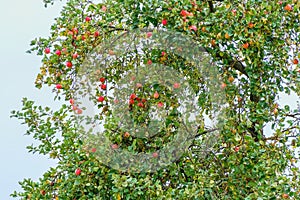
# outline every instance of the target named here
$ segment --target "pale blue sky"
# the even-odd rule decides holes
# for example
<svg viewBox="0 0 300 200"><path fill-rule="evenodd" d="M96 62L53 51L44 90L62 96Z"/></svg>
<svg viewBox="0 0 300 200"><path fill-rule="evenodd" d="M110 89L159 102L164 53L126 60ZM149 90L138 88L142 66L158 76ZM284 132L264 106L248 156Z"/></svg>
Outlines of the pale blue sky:
<svg viewBox="0 0 300 200"><path fill-rule="evenodd" d="M0 106L0 124L2 128L0 132L1 137L0 144L1 159L0 170L0 200L13 199L8 195L15 190L20 188L17 181L30 177L36 180L52 165L56 164L46 157L31 154L27 153L26 146L34 142L30 136L23 136L26 130L26 126L21 126L18 120L9 118L11 110L21 108L21 101L24 96L34 100L42 105L53 105L51 93L49 89L38 90L34 88L34 79L39 70L41 57L24 53L29 49L29 42L37 36L49 36L50 25L54 22L54 18L58 16L63 3L58 2L57 4L46 9L41 0L1 0L0 13L0 67L1 71L0 80L1 91Z"/></svg>
<svg viewBox="0 0 300 200"><path fill-rule="evenodd" d="M1 72L0 84L1 88L0 109L0 126L4 127L0 133L1 137L0 144L1 159L0 170L0 200L12 199L8 195L15 190L20 190L18 182L25 178L30 178L37 180L51 166L55 165L55 162L50 160L46 157L31 154L27 153L26 146L34 142L30 136L23 136L26 130L26 126L21 126L19 121L9 118L11 110L20 108L22 98L27 97L42 105L49 105L53 107L53 99L49 89L38 90L34 88L34 79L39 70L41 57L24 53L29 49L29 42L36 37L49 35L49 30L51 25L61 9L63 3L57 2L55 5L45 9L42 0L1 0L0 15L0 41L0 66ZM283 100L295 108L297 97L291 97L285 96Z"/></svg>

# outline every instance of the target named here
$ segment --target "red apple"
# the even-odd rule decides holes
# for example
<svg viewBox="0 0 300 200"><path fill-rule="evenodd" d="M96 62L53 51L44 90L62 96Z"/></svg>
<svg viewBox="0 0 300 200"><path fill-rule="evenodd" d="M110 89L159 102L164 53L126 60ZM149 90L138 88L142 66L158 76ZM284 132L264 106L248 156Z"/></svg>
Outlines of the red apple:
<svg viewBox="0 0 300 200"><path fill-rule="evenodd" d="M137 88L141 88L142 86L142 84L141 83L137 83L136 86Z"/></svg>
<svg viewBox="0 0 300 200"><path fill-rule="evenodd" d="M57 84L56 87L58 89L62 89L62 85L61 84Z"/></svg>
<svg viewBox="0 0 300 200"><path fill-rule="evenodd" d="M237 145L234 149L235 152L238 152L239 151L239 147Z"/></svg>
<svg viewBox="0 0 300 200"><path fill-rule="evenodd" d="M141 103L145 103L147 100L143 98L141 101L143 102Z"/></svg>
<svg viewBox="0 0 300 200"><path fill-rule="evenodd" d="M113 144L111 145L112 149L116 150L114 149L118 149L118 145L117 144Z"/></svg>
<svg viewBox="0 0 300 200"><path fill-rule="evenodd" d="M237 13L236 9L234 9L230 12L232 12L235 17L236 15L236 11Z"/></svg>
<svg viewBox="0 0 300 200"><path fill-rule="evenodd" d="M93 153L94 153L98 150L96 148L92 148L91 151Z"/></svg>
<svg viewBox="0 0 300 200"><path fill-rule="evenodd" d="M126 133L125 131L124 136L126 138L130 137L130 135L127 131Z"/></svg>
<svg viewBox="0 0 300 200"><path fill-rule="evenodd" d="M152 154L153 158L157 158L159 156L157 152L155 152Z"/></svg>
<svg viewBox="0 0 300 200"><path fill-rule="evenodd" d="M74 99L71 98L69 101L72 106L75 102Z"/></svg>
<svg viewBox="0 0 300 200"><path fill-rule="evenodd" d="M91 21L91 18L87 16L85 19L86 23L87 22Z"/></svg>
<svg viewBox="0 0 300 200"><path fill-rule="evenodd" d="M82 112L82 109L77 108L77 114L82 114L83 110Z"/></svg>
<svg viewBox="0 0 300 200"><path fill-rule="evenodd" d="M165 54L167 53L163 51L161 54L163 56L167 55Z"/></svg>
<svg viewBox="0 0 300 200"><path fill-rule="evenodd" d="M102 90L106 90L107 88L106 84L102 84L101 87Z"/></svg>
<svg viewBox="0 0 300 200"><path fill-rule="evenodd" d="M79 168L78 167L75 171L75 175L78 176L81 174L81 169Z"/></svg>
<svg viewBox="0 0 300 200"><path fill-rule="evenodd" d="M46 47L48 48L45 48L44 52L46 53L44 54L49 54L50 52L50 48Z"/></svg>
<svg viewBox="0 0 300 200"><path fill-rule="evenodd" d="M72 55L73 59L77 59L78 55L79 54L75 53Z"/></svg>
<svg viewBox="0 0 300 200"><path fill-rule="evenodd" d="M189 29L195 31L196 32L197 31L197 27L195 25L191 25L190 27L189 25Z"/></svg>
<svg viewBox="0 0 300 200"><path fill-rule="evenodd" d="M159 98L159 93L156 91L153 96L155 99Z"/></svg>
<svg viewBox="0 0 300 200"><path fill-rule="evenodd" d="M134 99L130 99L129 102L130 105L134 104Z"/></svg>
<svg viewBox="0 0 300 200"><path fill-rule="evenodd" d="M225 89L227 85L226 83L222 83L221 85L221 89Z"/></svg>
<svg viewBox="0 0 300 200"><path fill-rule="evenodd" d="M287 199L289 198L289 195L285 193L283 195L282 193L282 198Z"/></svg>
<svg viewBox="0 0 300 200"><path fill-rule="evenodd" d="M289 4L287 4L284 8L284 10L289 11L293 10L292 9L292 6Z"/></svg>
<svg viewBox="0 0 300 200"><path fill-rule="evenodd" d="M247 49L249 47L249 43L247 42L248 43L245 43L241 46L245 49Z"/></svg>
<svg viewBox="0 0 300 200"><path fill-rule="evenodd" d="M180 87L180 84L178 83L174 83L173 86L176 90L177 89Z"/></svg>
<svg viewBox="0 0 300 200"><path fill-rule="evenodd" d="M156 105L160 108L163 107L163 103L161 102L160 102Z"/></svg>
<svg viewBox="0 0 300 200"><path fill-rule="evenodd" d="M163 18L162 23L164 26L167 25L167 21L168 20L164 19Z"/></svg>
<svg viewBox="0 0 300 200"><path fill-rule="evenodd" d="M100 80L100 82L104 83L106 79L103 77L102 77L98 80Z"/></svg>
<svg viewBox="0 0 300 200"><path fill-rule="evenodd" d="M86 38L83 34L81 37L81 40L85 40Z"/></svg>
<svg viewBox="0 0 300 200"><path fill-rule="evenodd" d="M63 48L62 51L63 53L67 53L67 49L65 48Z"/></svg>
<svg viewBox="0 0 300 200"><path fill-rule="evenodd" d="M130 96L130 99L135 99L136 98L136 94L134 93L133 92Z"/></svg>
<svg viewBox="0 0 300 200"><path fill-rule="evenodd" d="M102 102L106 99L102 96L99 96L97 100L99 101L97 102Z"/></svg>
<svg viewBox="0 0 300 200"><path fill-rule="evenodd" d="M45 190L41 190L40 193L40 194L44 196L46 193L46 191Z"/></svg>
<svg viewBox="0 0 300 200"><path fill-rule="evenodd" d="M72 62L68 61L67 60L66 65L69 69L70 68L73 66Z"/></svg>
<svg viewBox="0 0 300 200"><path fill-rule="evenodd" d="M293 61L293 65L294 63L295 65L299 63L298 59L295 58Z"/></svg>
<svg viewBox="0 0 300 200"><path fill-rule="evenodd" d="M137 107L144 107L144 104L141 102L140 101L137 105L139 106Z"/></svg>
<svg viewBox="0 0 300 200"><path fill-rule="evenodd" d="M61 51L60 50L56 50L55 54L59 56L61 55Z"/></svg>
<svg viewBox="0 0 300 200"><path fill-rule="evenodd" d="M99 31L95 31L94 36L94 37L98 37L100 35Z"/></svg>
<svg viewBox="0 0 300 200"><path fill-rule="evenodd" d="M107 10L106 6L103 5L101 9L101 10L105 12Z"/></svg>
<svg viewBox="0 0 300 200"><path fill-rule="evenodd" d="M150 61L149 59L147 62L148 65L151 65L152 63L151 59Z"/></svg>
<svg viewBox="0 0 300 200"><path fill-rule="evenodd" d="M183 10L180 12L181 16L186 17L188 14L189 13L185 10Z"/></svg>
<svg viewBox="0 0 300 200"><path fill-rule="evenodd" d="M150 38L152 36L152 32L147 32L146 36L147 34L147 38Z"/></svg>

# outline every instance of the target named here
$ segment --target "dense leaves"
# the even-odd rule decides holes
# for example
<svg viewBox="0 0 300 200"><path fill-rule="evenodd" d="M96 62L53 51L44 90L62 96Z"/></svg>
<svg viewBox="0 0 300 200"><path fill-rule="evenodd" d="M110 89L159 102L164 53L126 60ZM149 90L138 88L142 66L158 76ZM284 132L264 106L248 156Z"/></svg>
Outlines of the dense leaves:
<svg viewBox="0 0 300 200"><path fill-rule="evenodd" d="M100 3L71 0L66 2L60 16L51 27L51 35L47 38L38 38L32 41L29 53L35 52L42 57L42 66L35 82L37 88L50 85L56 95L55 99L63 102L61 109L54 111L47 107L38 106L31 100L23 99L23 108L19 111L13 111L12 116L19 119L29 127L27 133L40 142L39 146L29 146L28 151L35 153L44 154L58 161L57 166L50 169L36 182L26 178L20 183L24 191L13 192L12 196L24 199L283 199L299 199L300 194L299 179L299 152L300 140L299 121L300 111L278 102L280 93L300 95L300 66L298 62L300 45L300 2L296 0L280 1L266 1L250 0L238 1L142 0L138 1L128 0L110 0ZM215 110L212 97L207 86L209 79L195 68L195 63L189 62L167 49L142 49L142 54L133 53L110 62L104 74L101 70L93 72L99 86L95 89L93 102L98 108L97 122L104 120L105 134L112 142L112 152L124 147L133 153L148 152L154 159L160 156L157 152L164 146L174 140L178 132L180 114L174 90L179 87L178 83L170 83L170 87L163 87L159 85L138 85L132 80L129 85L135 96L128 96L130 112L136 123L146 123L152 106L167 110L165 127L155 136L148 138L139 138L127 130L117 129L116 120L109 102L115 99L107 93L129 71L141 65L151 65L157 63L170 67L187 79L195 94L199 97L198 104L200 108L198 129L190 146L179 159L169 165L154 172L120 171L101 163L97 156L97 149L87 147L83 141L82 128L77 121L85 110L75 101L76 93L82 85L78 85L78 76L85 60L96 47L106 41L134 30L146 28L154 30L167 30L179 32L194 39L195 44L211 56L221 82L216 87L225 93L224 100L227 106L223 108L226 117L222 122L222 127L215 129L210 128L204 123L205 113L211 117ZM152 32L147 32L145 38L152 36ZM114 52L109 49L108 54L113 57ZM46 0L46 5L54 1Z"/></svg>

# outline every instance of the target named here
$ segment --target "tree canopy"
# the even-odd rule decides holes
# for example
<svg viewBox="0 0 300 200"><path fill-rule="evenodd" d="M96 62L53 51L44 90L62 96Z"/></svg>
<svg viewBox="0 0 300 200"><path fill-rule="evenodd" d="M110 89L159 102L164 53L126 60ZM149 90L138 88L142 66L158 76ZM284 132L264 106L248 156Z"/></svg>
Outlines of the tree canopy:
<svg viewBox="0 0 300 200"><path fill-rule="evenodd" d="M37 182L27 178L20 182L23 190L14 192L11 196L26 199L221 199L298 199L300 195L299 178L299 154L300 138L299 124L300 108L294 109L278 101L281 93L300 95L300 66L298 62L300 58L300 2L296 0L275 1L245 0L241 1L227 0L138 0L108 0L104 1L68 0L51 28L51 35L47 38L37 38L32 41L30 52L42 56L42 65L35 81L36 88L47 86L52 88L56 100L62 102L61 109L54 111L50 107L37 105L34 101L24 98L22 110L12 112L12 116L19 119L28 126L27 135L31 135L40 144L28 146L29 152L43 154L57 160L57 165L49 169ZM87 127L94 129L96 125L103 127L99 133L87 135ZM120 120L126 121L129 115L132 124L120 127ZM218 123L211 127L206 118L215 120L216 114ZM85 115L92 106L96 115ZM50 0L44 0L46 5L56 2ZM188 123L191 116L195 117L193 123ZM153 127L148 124L156 117ZM137 135L141 128L143 136ZM90 104L84 103L88 99Z"/></svg>

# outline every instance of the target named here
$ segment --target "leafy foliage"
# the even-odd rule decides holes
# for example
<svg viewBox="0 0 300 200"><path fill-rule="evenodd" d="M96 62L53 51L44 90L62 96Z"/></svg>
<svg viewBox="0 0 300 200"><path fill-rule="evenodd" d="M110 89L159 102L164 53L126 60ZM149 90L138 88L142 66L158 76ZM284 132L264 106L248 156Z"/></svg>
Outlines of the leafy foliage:
<svg viewBox="0 0 300 200"><path fill-rule="evenodd" d="M12 111L12 116L19 119L29 127L27 133L40 142L39 146L28 146L29 152L44 154L58 161L57 166L48 170L37 183L27 178L20 183L24 191L12 193L12 196L24 199L279 199L283 198L298 199L300 195L298 162L299 154L296 150L300 145L299 110L293 110L287 105L279 105L278 100L280 93L290 94L294 92L299 98L300 84L299 52L300 32L299 26L300 12L300 2L296 0L278 1L264 1L250 0L238 1L142 0L138 1L128 0L108 0L102 3L83 0L71 0L66 2L60 16L51 27L51 35L47 38L38 38L32 41L29 53L35 52L42 57L42 66L35 82L37 88L47 85L53 88L57 100L72 102L63 104L57 112L47 107L37 106L34 102L24 98L22 111ZM77 117L85 110L72 101L78 88L75 83L81 67L93 49L104 41L138 28L164 29L179 32L190 37L212 57L223 83L217 87L222 87L226 95L226 102L224 126L218 130L217 142L210 148L203 150L203 142L215 132L204 125L204 115L214 111L213 103L206 86L207 80L193 68L193 64L169 52L144 50L144 54L139 58L143 64L150 62L171 66L189 80L196 94L200 97L198 103L201 109L199 127L192 144L180 158L166 167L153 172L118 171L98 161L95 151L85 147ZM148 115L147 104L156 105L163 100L165 108L174 114L169 115L168 125L174 126L175 131L165 130L151 139L137 138L123 130L116 130L110 108L107 103L109 96L106 89L100 87L96 89L94 102L99 108L98 120L105 118L110 119L105 126L107 135L115 146L125 148L132 152L155 152L173 139L179 122L176 101L170 89L161 87L152 87L144 85L143 90L135 89L136 96L147 99L146 107L134 105L131 113L138 122L145 121ZM105 80L99 84L113 84L122 77L127 70L133 69L139 62L125 59L112 63L110 71L105 72ZM105 97L102 103L96 100L99 96ZM268 133L265 127L268 123L272 126ZM75 172L79 167L82 171L78 176ZM160 97L152 97L157 90ZM96 76L100 78L102 72L96 72ZM46 0L46 5L54 1Z"/></svg>

